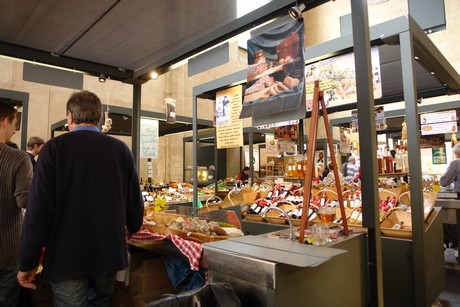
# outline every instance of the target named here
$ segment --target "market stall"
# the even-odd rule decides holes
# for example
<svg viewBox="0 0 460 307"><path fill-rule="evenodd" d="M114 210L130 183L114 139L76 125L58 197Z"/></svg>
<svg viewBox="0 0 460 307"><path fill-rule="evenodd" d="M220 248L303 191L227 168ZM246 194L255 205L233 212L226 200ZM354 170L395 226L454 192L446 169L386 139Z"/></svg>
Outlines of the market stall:
<svg viewBox="0 0 460 307"><path fill-rule="evenodd" d="M410 191L412 206L409 218L411 229L411 236L381 237L380 232L378 206L370 206L365 204L378 203L377 186L377 174L368 170L377 169L376 158L362 153L361 166L364 170L362 179L363 225L368 230L367 243L362 252L372 258L372 266L368 268L368 276L371 281L369 293L371 301L376 300L379 279L383 282L385 302L392 302L391 296L398 290L406 294L407 304L416 306L429 305L436 299L443 287L444 281L442 247L442 226L438 208L432 209L429 215L424 214L423 198L421 184L418 180L411 179ZM326 58L333 54L345 53L361 40L370 41L379 48L392 64L382 68L382 85L389 77L394 81L395 76L400 76L400 82L386 83L391 85L383 89L383 96L377 102L384 104L403 98L406 102L406 120L408 128L408 152L410 159L411 178L421 178L418 127L417 96L432 97L460 90L460 79L458 75L414 21L407 15L370 28L370 34L365 30L356 35L370 36L366 39L345 36L329 42L308 48L306 52L311 62ZM358 108L358 116L361 126L370 127L368 132L360 134L361 152L375 152L371 149L375 143L375 127L373 117L374 108L372 104L371 108ZM202 93L240 82L246 77L243 71L194 88L195 111L196 113L196 97ZM364 88L358 98L358 103L339 106L335 110L351 109L368 103L369 99L373 100L372 93ZM399 275L398 270L403 267L409 277L396 286L391 276ZM356 69L357 78L362 80L366 87L368 75L367 64L362 70ZM355 47L355 58L362 57L367 60L366 48L360 49ZM357 22L360 22L368 16L360 16L360 6L356 5ZM399 264L398 266L391 266L389 259ZM362 110L369 110L369 115ZM417 63L413 60L417 55ZM395 66L395 58L399 60ZM382 248L382 253L377 252Z"/></svg>

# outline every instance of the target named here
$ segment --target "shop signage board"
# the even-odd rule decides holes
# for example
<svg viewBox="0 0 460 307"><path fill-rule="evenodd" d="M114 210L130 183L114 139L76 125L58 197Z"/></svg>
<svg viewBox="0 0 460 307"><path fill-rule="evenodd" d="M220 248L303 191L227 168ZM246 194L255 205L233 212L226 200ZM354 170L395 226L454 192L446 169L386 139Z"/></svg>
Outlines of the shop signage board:
<svg viewBox="0 0 460 307"><path fill-rule="evenodd" d="M247 81L244 96L244 102L240 117L245 118L252 117L253 126L274 122L273 118L284 118L277 121L303 118L305 113L304 56L304 26L302 21L292 20L276 28L255 36L248 40L247 44L248 56Z"/></svg>
<svg viewBox="0 0 460 307"><path fill-rule="evenodd" d="M295 142L283 141L279 141L278 144L278 152L282 152L295 153L297 152L297 146Z"/></svg>
<svg viewBox="0 0 460 307"><path fill-rule="evenodd" d="M267 134L265 138L266 140L266 153L267 157L276 157L279 155L278 146L278 140L275 139L274 136L268 135Z"/></svg>
<svg viewBox="0 0 460 307"><path fill-rule="evenodd" d="M449 133L457 133L457 115L455 110L448 110L448 111L425 113L420 115L421 130L421 134L424 135L442 134Z"/></svg>
<svg viewBox="0 0 460 307"><path fill-rule="evenodd" d="M158 144L159 136L158 138L159 125L158 120L151 119L145 118L141 118L140 127L140 158L147 158L158 159Z"/></svg>
<svg viewBox="0 0 460 307"><path fill-rule="evenodd" d="M307 110L311 112L313 103L314 83L316 80L320 80L320 88L324 93L324 97L326 108L348 104L357 102L354 53L349 53L310 64L305 67L306 97ZM382 98L382 92L379 54L378 47L371 48L371 62L372 66L374 98Z"/></svg>
<svg viewBox="0 0 460 307"><path fill-rule="evenodd" d="M217 149L239 147L243 146L243 130L242 121L239 117L241 111L242 99L242 86L239 85L216 93L216 129Z"/></svg>
<svg viewBox="0 0 460 307"><path fill-rule="evenodd" d="M385 114L383 106L380 106L375 108L375 126L377 131L384 130L386 129L387 125L386 126L386 121ZM357 110L353 110L351 113L352 124L353 132L357 132L359 131L358 118L358 114Z"/></svg>
<svg viewBox="0 0 460 307"><path fill-rule="evenodd" d="M443 146L437 147L433 147L432 150L432 163L435 164L447 164L447 158L445 145Z"/></svg>

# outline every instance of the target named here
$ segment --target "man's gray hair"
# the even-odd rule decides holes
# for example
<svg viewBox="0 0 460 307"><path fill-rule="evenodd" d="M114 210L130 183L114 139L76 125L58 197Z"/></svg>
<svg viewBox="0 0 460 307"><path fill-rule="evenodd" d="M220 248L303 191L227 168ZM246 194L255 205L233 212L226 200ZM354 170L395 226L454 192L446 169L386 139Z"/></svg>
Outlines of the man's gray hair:
<svg viewBox="0 0 460 307"><path fill-rule="evenodd" d="M460 155L460 143L456 143L458 144L455 144L452 150L454 154Z"/></svg>
<svg viewBox="0 0 460 307"><path fill-rule="evenodd" d="M356 158L354 156L350 156L348 159L349 162L354 161L356 161Z"/></svg>

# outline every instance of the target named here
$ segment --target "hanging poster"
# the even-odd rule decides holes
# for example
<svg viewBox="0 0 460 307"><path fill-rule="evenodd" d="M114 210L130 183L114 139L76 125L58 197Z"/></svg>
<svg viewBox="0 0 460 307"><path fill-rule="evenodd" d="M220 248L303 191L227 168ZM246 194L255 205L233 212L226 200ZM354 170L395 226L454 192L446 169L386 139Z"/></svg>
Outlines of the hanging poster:
<svg viewBox="0 0 460 307"><path fill-rule="evenodd" d="M438 147L433 147L432 150L432 163L435 164L447 164L447 158L445 144L444 146Z"/></svg>
<svg viewBox="0 0 460 307"><path fill-rule="evenodd" d="M383 106L380 106L375 108L375 125L376 131L379 131L384 130L387 128L385 115ZM359 131L358 118L358 111L354 109L351 113L352 125L352 130L353 132L357 132Z"/></svg>
<svg viewBox="0 0 460 307"><path fill-rule="evenodd" d="M153 119L141 118L140 127L140 158L149 158L158 159L158 144L159 136L158 138L159 125L158 121Z"/></svg>
<svg viewBox="0 0 460 307"><path fill-rule="evenodd" d="M273 128L274 132L274 135L275 139L279 140L288 141L294 141L294 142L298 141L299 137L299 129L298 124L291 124L293 125L278 126L280 127Z"/></svg>
<svg viewBox="0 0 460 307"><path fill-rule="evenodd" d="M338 56L307 65L305 69L306 97L307 103L307 110L312 111L314 88L314 81L320 80L320 90L324 92L324 100L326 107L332 107L357 102L354 53L350 53ZM371 64L373 68L372 72L373 78L373 86L374 98L382 98L382 92L379 53L378 47L371 48Z"/></svg>
<svg viewBox="0 0 460 307"><path fill-rule="evenodd" d="M304 30L303 21L291 21L279 27L253 37L247 42L248 50L248 58L247 81L244 97L244 103L240 118L254 117L260 117L271 114L284 112L288 112L291 117L283 120L296 119L300 119L293 110L297 110L302 105L304 93ZM302 106L303 114L305 111L305 105ZM274 122L272 117L267 123Z"/></svg>
<svg viewBox="0 0 460 307"><path fill-rule="evenodd" d="M166 123L171 124L175 124L176 122L176 100L175 100L171 98L165 98L166 106Z"/></svg>
<svg viewBox="0 0 460 307"><path fill-rule="evenodd" d="M243 146L243 132L242 121L239 117L241 111L242 93L242 86L239 85L216 93L216 129L217 147L218 149L225 148L239 147Z"/></svg>
<svg viewBox="0 0 460 307"><path fill-rule="evenodd" d="M265 140L266 138L266 153L267 157L276 157L279 155L278 146L278 140L274 139L275 138L271 135L266 135Z"/></svg>

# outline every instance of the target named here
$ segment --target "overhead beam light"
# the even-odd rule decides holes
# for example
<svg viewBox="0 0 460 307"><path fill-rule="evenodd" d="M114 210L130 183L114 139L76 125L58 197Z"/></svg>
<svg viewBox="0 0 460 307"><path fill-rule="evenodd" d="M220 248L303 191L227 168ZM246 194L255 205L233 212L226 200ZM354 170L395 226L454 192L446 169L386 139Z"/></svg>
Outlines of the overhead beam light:
<svg viewBox="0 0 460 307"><path fill-rule="evenodd" d="M104 83L106 82L106 78L105 74L100 74L99 79L98 77L99 82Z"/></svg>
<svg viewBox="0 0 460 307"><path fill-rule="evenodd" d="M150 75L151 79L155 80L158 79L159 75L157 72L151 72Z"/></svg>
<svg viewBox="0 0 460 307"><path fill-rule="evenodd" d="M306 8L305 4L302 3L298 5L290 8L288 12L291 17L296 20L297 20L301 19L303 10Z"/></svg>

